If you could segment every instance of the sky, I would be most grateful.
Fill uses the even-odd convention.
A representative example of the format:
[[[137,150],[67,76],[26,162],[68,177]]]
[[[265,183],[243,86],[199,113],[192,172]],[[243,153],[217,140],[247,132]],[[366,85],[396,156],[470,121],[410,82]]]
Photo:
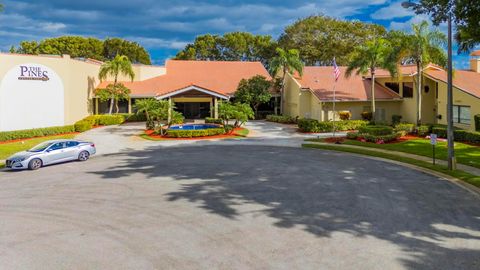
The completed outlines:
[[[411,24],[429,18],[424,15],[416,15],[412,12],[401,7],[401,1],[383,0],[319,0],[315,1],[297,0],[274,1],[270,0],[223,1],[203,0],[172,0],[168,1],[158,0],[6,0],[0,0],[5,5],[5,11],[0,14],[0,50],[4,51],[24,40],[37,40],[65,35],[77,35],[95,37],[102,39],[109,37],[120,37],[138,42],[148,50],[154,64],[162,65],[165,60],[172,57],[187,44],[193,41],[196,36],[208,33],[219,34],[235,31],[247,31],[256,34],[267,34],[277,38],[286,26],[301,18],[312,15],[323,14],[341,19],[356,20],[381,24],[390,29],[410,31]],[[455,55],[454,64],[456,68],[468,68],[468,55]],[[442,24],[439,29],[446,32],[446,27]]]

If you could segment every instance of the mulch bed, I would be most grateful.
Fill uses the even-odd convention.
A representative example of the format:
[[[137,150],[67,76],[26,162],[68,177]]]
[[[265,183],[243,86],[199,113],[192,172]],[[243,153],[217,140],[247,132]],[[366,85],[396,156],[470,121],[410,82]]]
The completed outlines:
[[[164,135],[164,136],[154,134],[154,130],[146,130],[144,134],[151,138],[155,139],[164,140],[195,140],[216,139],[220,139],[233,138],[238,137],[244,135],[240,135],[240,131],[245,130],[244,128],[237,128],[233,129],[232,133],[228,134],[209,136],[198,137],[186,138],[175,138],[169,137]]]

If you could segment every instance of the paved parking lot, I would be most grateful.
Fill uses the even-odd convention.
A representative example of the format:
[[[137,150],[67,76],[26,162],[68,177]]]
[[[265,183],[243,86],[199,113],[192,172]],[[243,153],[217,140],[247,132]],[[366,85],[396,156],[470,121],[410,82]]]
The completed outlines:
[[[42,168],[38,171],[0,172],[0,269],[480,269],[480,201],[478,197],[450,183],[419,172],[387,163],[350,155],[309,149],[265,146],[231,145],[210,145],[166,147],[153,146],[132,152],[99,156],[83,163],[76,162]]]

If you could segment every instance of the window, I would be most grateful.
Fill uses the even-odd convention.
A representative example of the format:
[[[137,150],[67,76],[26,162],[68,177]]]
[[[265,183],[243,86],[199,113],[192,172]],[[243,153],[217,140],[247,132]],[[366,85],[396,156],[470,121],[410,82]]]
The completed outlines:
[[[66,145],[67,149],[69,147],[74,147],[78,145],[80,143],[73,141],[68,141],[67,143],[66,141]]]
[[[400,90],[399,83],[396,83],[388,82],[384,84],[386,85],[385,86],[392,90],[398,94],[400,93]]]
[[[468,124],[469,125],[471,121],[470,114],[470,106],[462,106],[454,105],[453,108],[453,121],[456,123],[464,124]]]
[[[406,98],[413,98],[413,83],[409,82],[411,83],[403,83],[403,97]]]
[[[64,148],[64,143],[56,143],[52,145],[49,149],[50,150],[58,150]]]

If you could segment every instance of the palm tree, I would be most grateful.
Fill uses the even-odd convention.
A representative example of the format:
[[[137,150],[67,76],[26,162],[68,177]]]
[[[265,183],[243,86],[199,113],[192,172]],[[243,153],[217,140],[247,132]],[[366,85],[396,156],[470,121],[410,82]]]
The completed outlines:
[[[442,47],[447,41],[445,34],[437,30],[430,30],[429,25],[427,21],[422,21],[421,23],[412,25],[413,33],[404,37],[404,41],[401,50],[401,57],[406,61],[415,64],[417,69],[417,76],[416,80],[417,92],[417,124],[421,124],[422,118],[421,109],[422,111],[422,80],[423,70],[428,64],[433,63],[445,67],[447,62],[447,57]]]
[[[281,48],[276,48],[277,55],[270,61],[270,74],[274,77],[281,71],[283,72],[282,75],[281,98],[280,111],[282,115],[284,112],[284,99],[285,81],[287,73],[293,75],[296,71],[301,77],[303,74],[303,70],[304,64],[301,60],[299,53],[299,51],[295,49],[285,50]]]
[[[137,110],[137,114],[144,114],[146,118],[146,128],[149,129],[153,129],[154,127],[154,121],[152,117],[151,113],[159,107],[159,103],[158,100],[151,98],[147,99],[138,99],[135,101],[134,108]]]
[[[113,88],[117,88],[118,78],[119,75],[123,75],[129,77],[133,81],[135,74],[132,68],[132,65],[130,61],[127,56],[121,55],[116,55],[114,59],[106,62],[100,67],[99,76],[100,81],[103,81],[109,78],[113,77],[114,78]],[[115,96],[112,95],[110,102],[109,114],[112,114],[112,112],[115,100]]]
[[[391,44],[385,38],[375,38],[372,40],[368,41],[364,44],[356,48],[351,59],[350,63],[347,68],[345,76],[349,78],[356,69],[356,75],[366,75],[370,72],[371,82],[371,102],[372,122],[375,123],[376,114],[375,95],[375,78],[377,68],[387,69],[394,78],[397,74],[397,67],[396,54],[395,54]]]

